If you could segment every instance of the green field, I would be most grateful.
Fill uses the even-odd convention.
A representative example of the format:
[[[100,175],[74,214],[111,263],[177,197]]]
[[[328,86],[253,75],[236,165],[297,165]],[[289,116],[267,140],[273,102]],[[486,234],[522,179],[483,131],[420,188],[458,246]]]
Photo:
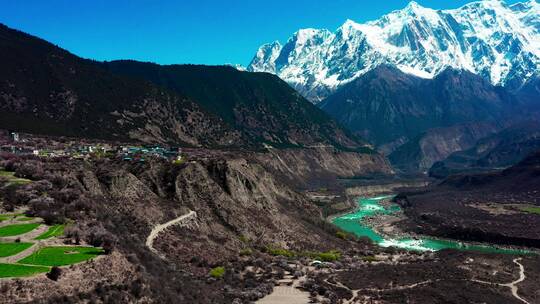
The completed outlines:
[[[32,248],[33,253],[13,264],[0,263],[0,278],[7,278],[26,277],[50,271],[50,267],[72,265],[92,259],[104,253],[103,249],[94,247],[72,246],[52,246],[40,248],[39,243],[36,247],[32,247],[34,243],[27,243],[5,242],[0,244],[0,258],[11,257],[27,249]],[[34,230],[40,226],[40,223],[19,223],[17,224],[9,224],[0,228],[0,237],[6,237],[22,235]],[[49,226],[47,231],[36,237],[35,240],[42,240],[62,236],[66,225]],[[4,214],[0,214],[0,221],[10,220],[14,219],[21,222],[35,219],[37,218],[28,217],[21,213],[8,213]]]
[[[15,265],[17,264],[0,264],[0,278],[15,277],[22,277],[31,276],[40,273],[47,272],[51,269],[49,267],[41,266]]]
[[[30,224],[19,224],[11,225],[0,227],[0,237],[4,237],[21,235],[31,231],[41,225],[38,223],[32,223]]]
[[[33,245],[32,243],[0,243],[0,258],[2,257],[6,257],[14,255],[20,252],[25,250]]]
[[[39,240],[40,240],[49,239],[47,238],[62,236],[64,232],[65,225],[55,225],[50,227],[49,227],[48,231],[47,231],[34,239]]]
[[[529,213],[538,214],[540,215],[540,207],[524,207],[522,208],[521,209],[521,210]]]
[[[62,266],[74,264],[88,260],[96,257],[99,255],[103,254],[103,250],[95,247],[78,247],[60,246],[58,247],[46,247],[19,261],[17,263],[33,265],[54,266]]]

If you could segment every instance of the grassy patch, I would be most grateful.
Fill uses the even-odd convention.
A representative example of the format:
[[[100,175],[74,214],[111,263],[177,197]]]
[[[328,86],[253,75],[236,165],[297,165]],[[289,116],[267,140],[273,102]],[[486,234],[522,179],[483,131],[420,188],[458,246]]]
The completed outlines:
[[[4,177],[9,178],[14,176],[14,172],[9,172],[4,170],[0,170],[0,177]]]
[[[177,159],[178,160],[173,160],[172,163],[173,165],[178,166],[183,164],[187,161],[183,158],[179,160]]]
[[[33,245],[32,243],[0,243],[0,257],[6,257],[14,255],[25,250]]]
[[[17,214],[9,213],[7,214],[0,214],[0,222],[7,220],[9,220],[19,217],[24,215],[22,214]]]
[[[24,216],[20,216],[16,218],[16,220],[21,222],[33,220],[35,218]]]
[[[339,251],[333,250],[332,251],[324,252],[308,252],[310,251],[300,253],[299,255],[304,257],[308,257],[313,259],[318,260],[325,262],[331,262],[339,260],[341,258],[341,254]]]
[[[536,214],[540,215],[540,207],[522,207],[521,209],[522,211],[534,214]]]
[[[241,235],[240,237],[239,235],[239,240],[244,243],[249,243],[249,238],[247,236]]]
[[[370,262],[376,262],[379,260],[374,256],[363,256],[362,259],[364,261],[372,263]]]
[[[2,177],[7,178],[8,182],[12,184],[22,185],[23,184],[27,184],[31,182],[31,180],[22,178],[19,178],[14,176],[14,172],[10,172],[2,170],[0,170],[0,177]]]
[[[0,264],[0,278],[15,277],[22,277],[31,276],[40,273],[48,272],[50,269],[49,267],[41,266],[30,266],[26,265],[8,264]]]
[[[99,255],[103,254],[103,250],[95,247],[79,247],[59,246],[57,247],[46,247],[41,249],[29,256],[17,262],[19,263],[32,265],[55,266],[62,266],[74,264],[88,260],[96,257]]]
[[[327,252],[320,252],[310,253],[306,253],[305,256],[311,257],[311,258],[326,262],[333,262],[339,260],[341,257],[341,253],[337,251],[329,251]]]
[[[65,225],[56,225],[49,227],[48,231],[47,231],[34,239],[38,240],[42,240],[54,237],[62,236],[64,232]]]
[[[12,216],[4,215],[0,215],[0,222],[7,220],[11,218],[12,218]]]
[[[252,249],[248,248],[244,249],[242,249],[239,253],[240,256],[249,256],[253,254],[253,253]]]
[[[341,239],[346,240],[348,239],[348,233],[347,233],[343,231],[337,231],[336,234],[337,237]]]
[[[222,278],[224,275],[226,271],[224,267],[220,266],[212,269],[211,270],[209,274],[211,276],[215,278]]]
[[[29,232],[41,225],[38,223],[32,223],[30,224],[19,224],[4,226],[5,227],[0,227],[0,237],[4,237],[21,235]]]
[[[285,249],[268,247],[267,250],[268,253],[275,256],[281,256],[289,258],[296,257],[307,257],[318,260],[326,262],[338,261],[341,257],[341,252],[334,250],[326,252],[310,252],[312,251],[297,252]]]
[[[268,247],[267,250],[268,253],[272,255],[277,256],[292,257],[296,256],[296,253],[294,251],[286,250],[288,249],[276,248]]]

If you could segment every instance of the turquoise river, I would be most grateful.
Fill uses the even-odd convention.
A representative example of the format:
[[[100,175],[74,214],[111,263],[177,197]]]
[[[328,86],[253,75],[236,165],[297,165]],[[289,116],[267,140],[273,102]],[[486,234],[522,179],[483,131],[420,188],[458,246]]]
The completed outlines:
[[[364,223],[364,218],[378,215],[395,213],[401,210],[397,204],[392,204],[388,207],[384,207],[380,203],[381,200],[392,198],[392,196],[379,196],[381,197],[365,198],[359,199],[358,204],[358,208],[354,211],[334,219],[333,223],[343,230],[353,234],[359,237],[367,237],[380,246],[385,247],[396,247],[409,250],[422,251],[436,251],[444,249],[452,249],[476,251],[490,253],[523,254],[531,253],[530,251],[517,249],[507,249],[494,246],[484,245],[473,245],[457,241],[436,239],[424,237],[414,238],[392,238],[386,237],[376,232],[368,225]]]

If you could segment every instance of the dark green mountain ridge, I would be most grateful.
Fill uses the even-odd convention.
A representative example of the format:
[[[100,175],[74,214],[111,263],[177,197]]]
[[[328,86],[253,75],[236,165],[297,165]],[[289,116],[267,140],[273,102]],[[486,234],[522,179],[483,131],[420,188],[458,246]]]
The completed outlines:
[[[210,147],[261,147],[264,142],[274,146],[302,146],[324,144],[353,149],[363,147],[361,141],[346,132],[328,116],[300,96],[277,77],[266,74],[241,72],[229,67],[191,66],[162,66],[130,61],[111,63],[103,63],[80,58],[41,39],[0,25],[0,78],[0,128],[52,135],[62,135],[121,140],[134,140],[151,143],[158,142]],[[120,69],[126,65],[128,73]]]
[[[297,145],[322,142],[340,147],[359,147],[360,141],[329,118],[327,114],[314,106],[278,77],[268,73],[255,73],[239,71],[232,67],[226,66],[178,65],[161,65],[126,60],[122,61],[104,62],[103,66],[115,74],[147,80],[155,84],[172,90],[183,96],[196,100],[199,105],[207,111],[219,117],[229,125],[245,134],[250,138],[280,146]]]

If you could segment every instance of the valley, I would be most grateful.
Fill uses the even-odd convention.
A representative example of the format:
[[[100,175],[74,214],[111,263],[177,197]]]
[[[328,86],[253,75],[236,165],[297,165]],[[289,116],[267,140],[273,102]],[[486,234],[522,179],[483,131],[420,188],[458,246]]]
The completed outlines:
[[[108,298],[137,303],[142,296],[169,302],[180,294],[187,303],[245,303],[258,300],[262,303],[275,303],[281,299],[308,299],[325,303],[363,303],[367,302],[398,303],[400,298],[433,299],[459,287],[461,296],[469,300],[477,299],[474,290],[480,290],[489,298],[519,303],[508,284],[519,279],[519,266],[512,261],[519,258],[527,278],[515,283],[517,296],[532,304],[538,299],[536,286],[539,257],[535,240],[540,239],[531,229],[528,242],[501,243],[502,237],[478,239],[475,235],[446,235],[430,218],[442,215],[445,209],[438,208],[426,217],[425,205],[415,204],[411,193],[438,193],[424,180],[390,178],[391,171],[370,171],[367,160],[376,161],[371,155],[362,160],[364,171],[346,170],[344,164],[363,157],[352,152],[331,153],[327,150],[270,150],[259,152],[194,149],[185,148],[182,162],[170,161],[157,156],[146,155],[144,163],[138,160],[124,160],[122,156],[91,154],[85,158],[21,155],[2,160],[7,176],[2,187],[3,207],[29,205],[34,215],[61,219],[67,215],[76,222],[59,238],[65,242],[92,242],[97,237],[107,242],[110,253],[91,263],[82,263],[65,270],[53,286],[47,276],[38,274],[26,279],[22,288],[31,294],[31,298],[54,301],[65,296],[74,303],[86,298],[101,300]],[[530,182],[512,192],[523,200],[504,212],[533,220],[537,215],[518,208],[536,206],[534,192],[538,184],[526,176],[534,176],[536,160],[532,159],[509,171]],[[488,231],[506,234],[529,226],[528,222],[513,219],[513,225],[493,226],[500,219],[483,225]],[[478,215],[470,219],[468,207],[452,208],[445,216],[452,221],[460,212],[461,225],[477,225]],[[47,209],[42,209],[23,195],[46,196]],[[163,277],[182,281],[181,290],[161,281]],[[42,141],[39,136],[20,134],[25,143]],[[27,183],[9,185],[9,176],[24,177]],[[474,210],[487,210],[499,217],[494,205],[479,205]],[[0,284],[8,289],[16,282],[6,278]],[[70,289],[67,280],[73,285],[86,284],[84,289]],[[18,294],[6,293],[10,300],[20,299]],[[48,286],[47,293],[38,292],[37,286]],[[361,274],[370,279],[358,286]],[[209,275],[217,268],[223,268],[224,273]],[[109,275],[103,275],[106,268],[115,270]],[[462,184],[449,178],[445,183]],[[71,193],[69,200],[64,203],[66,193]],[[70,142],[58,137],[57,142]],[[515,175],[504,174],[505,179]]]
[[[436,10],[412,1],[404,7],[387,0],[380,6],[394,9],[374,20],[360,23],[348,19],[334,31],[323,29],[325,20],[298,3],[233,3],[214,2],[202,8],[197,1],[170,2],[153,5],[134,0],[129,5],[107,1],[107,8],[97,9],[96,3],[52,3],[40,10],[21,2],[24,18],[0,24],[0,303],[26,303],[335,304],[540,304],[540,4],[535,0],[525,2],[494,0],[467,1],[456,9],[446,3]],[[329,9],[324,1],[312,7],[334,21],[357,14],[364,20],[374,17],[371,4],[348,1]],[[286,37],[292,28],[308,24],[318,27],[297,30],[283,45],[278,41],[260,46],[248,65],[233,64],[209,65],[199,63],[220,62],[273,37]],[[44,21],[39,28],[20,26],[20,20]],[[54,27],[50,21],[65,13],[71,18]],[[18,30],[32,28],[40,37]],[[2,11],[18,10],[5,4]],[[43,18],[29,18],[28,11]]]

